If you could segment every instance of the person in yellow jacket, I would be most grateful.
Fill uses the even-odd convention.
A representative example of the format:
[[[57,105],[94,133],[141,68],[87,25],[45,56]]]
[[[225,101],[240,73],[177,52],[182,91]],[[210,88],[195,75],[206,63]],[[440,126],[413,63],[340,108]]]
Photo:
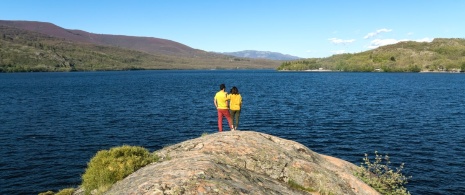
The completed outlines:
[[[242,98],[237,87],[233,86],[230,92],[229,98],[230,100],[230,115],[233,121],[233,126],[234,130],[237,130],[239,123],[239,119],[241,110],[242,102]]]
[[[218,91],[214,97],[214,103],[217,110],[218,116],[218,126],[219,132],[222,132],[222,124],[223,118],[224,116],[227,120],[230,127],[232,131],[234,130],[232,122],[229,111],[228,103],[229,97],[226,91],[224,90],[226,89],[225,84],[221,84],[220,87],[220,91]]]

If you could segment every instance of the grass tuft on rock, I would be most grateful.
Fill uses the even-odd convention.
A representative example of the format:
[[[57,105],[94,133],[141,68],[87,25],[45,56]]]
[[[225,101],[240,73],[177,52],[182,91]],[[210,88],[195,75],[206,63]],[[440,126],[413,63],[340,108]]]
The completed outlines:
[[[72,194],[76,191],[75,190],[74,188],[67,188],[65,189],[60,190],[58,193],[54,194],[56,195],[74,195]]]
[[[316,190],[313,190],[315,189],[309,187],[305,187],[299,184],[295,181],[291,179],[287,182],[290,187],[297,190],[309,192],[316,192]]]
[[[38,194],[39,195],[73,195],[73,194],[76,190],[73,188],[65,188],[67,189],[63,189],[56,193],[52,191],[43,192]]]

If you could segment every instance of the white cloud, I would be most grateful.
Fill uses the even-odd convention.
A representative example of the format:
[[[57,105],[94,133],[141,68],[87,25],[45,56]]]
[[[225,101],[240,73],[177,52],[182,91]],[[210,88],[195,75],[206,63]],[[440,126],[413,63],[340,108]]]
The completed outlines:
[[[344,50],[333,50],[335,51],[331,51],[331,53],[335,54],[339,54],[348,53]]]
[[[410,36],[414,34],[413,32],[406,33],[408,34],[406,35]]]
[[[416,40],[414,41],[418,42],[431,42],[435,39],[429,38],[425,38]]]
[[[377,30],[374,32],[368,33],[365,37],[364,35],[364,39],[367,39],[375,36],[379,34],[379,33],[386,32],[391,32],[392,30],[393,29],[388,29],[385,28]]]
[[[400,42],[402,40],[390,39],[376,39],[372,41],[371,40],[370,46],[367,47],[371,49],[386,45],[393,44]]]
[[[368,47],[368,48],[373,49],[381,46],[393,44],[400,42],[407,41],[425,42],[430,42],[434,39],[426,38],[422,38],[424,39],[412,40],[404,39],[400,40],[394,39],[376,39],[372,41]]]
[[[329,38],[331,39],[327,39],[330,40],[332,43],[337,44],[343,44],[355,42],[355,39],[343,40],[344,39],[333,38]]]

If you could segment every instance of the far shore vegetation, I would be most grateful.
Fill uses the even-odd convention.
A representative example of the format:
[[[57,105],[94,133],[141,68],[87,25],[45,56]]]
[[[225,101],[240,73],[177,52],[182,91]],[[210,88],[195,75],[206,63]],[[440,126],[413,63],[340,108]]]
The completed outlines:
[[[324,58],[313,58],[285,61],[244,58],[216,54],[211,52],[201,52],[194,56],[158,54],[132,50],[121,47],[75,42],[38,33],[6,26],[0,26],[0,72],[53,72],[86,71],[131,70],[174,70],[181,69],[185,70],[206,69],[275,69],[279,71],[333,71],[356,72],[465,72],[465,39],[455,38],[437,38],[430,42],[418,42],[410,41],[389,45],[358,53],[339,54]]]
[[[415,41],[401,42],[396,44],[384,46],[363,52],[351,54],[340,54],[325,58],[314,58],[283,62],[277,69],[281,71],[333,71],[356,72],[465,72],[465,39],[454,38],[448,39],[442,38],[438,38],[430,42],[413,42]]]

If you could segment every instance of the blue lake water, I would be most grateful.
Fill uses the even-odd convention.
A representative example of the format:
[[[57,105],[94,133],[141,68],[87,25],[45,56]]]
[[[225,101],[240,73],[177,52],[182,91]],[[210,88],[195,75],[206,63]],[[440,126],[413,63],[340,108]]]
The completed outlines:
[[[79,185],[87,163],[97,151],[125,144],[141,146],[152,151],[209,133],[217,133],[216,111],[213,102],[213,96],[219,89],[219,84],[225,83],[228,91],[233,86],[237,86],[243,98],[243,106],[239,130],[253,130],[300,142],[316,152],[340,158],[359,165],[366,152],[373,158],[374,151],[389,155],[394,168],[405,162],[404,175],[412,176],[406,188],[413,194],[465,194],[465,74],[395,73],[352,73],[278,72],[270,70],[205,71],[142,71],[108,72],[31,73],[0,74],[0,194],[35,194],[49,190],[58,190]]]

